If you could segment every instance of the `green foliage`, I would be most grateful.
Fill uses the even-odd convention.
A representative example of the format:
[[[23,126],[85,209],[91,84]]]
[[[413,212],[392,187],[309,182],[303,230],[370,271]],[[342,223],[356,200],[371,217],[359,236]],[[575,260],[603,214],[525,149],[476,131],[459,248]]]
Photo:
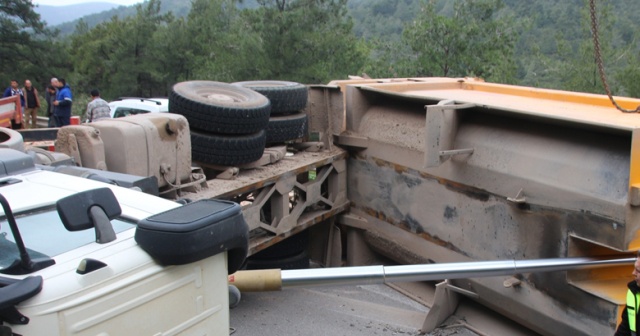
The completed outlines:
[[[54,42],[55,33],[44,28],[39,16],[33,9],[33,5],[30,0],[0,0],[0,83],[8,85],[10,79],[15,79],[22,83],[28,78],[40,89],[48,80],[48,78],[60,68],[68,65],[60,59],[62,50],[61,44]]]
[[[416,58],[412,49],[406,44],[398,40],[387,41],[380,39],[368,41],[369,51],[367,62],[362,68],[363,73],[372,78],[393,78],[416,77],[415,68]]]
[[[72,115],[82,117],[86,111],[88,103],[92,100],[89,93],[80,91],[78,92],[74,91],[72,87],[73,100],[72,109]],[[44,109],[46,112],[46,103]]]
[[[77,27],[77,33],[71,37],[71,54],[75,70],[75,75],[74,79],[80,89],[87,92],[93,88],[100,88],[106,98],[114,98],[122,95],[147,97],[159,95],[163,96],[167,95],[167,88],[164,81],[167,77],[163,62],[167,55],[160,45],[154,44],[156,34],[163,32],[163,28],[172,23],[173,19],[172,14],[160,14],[160,0],[150,0],[136,7],[137,12],[136,16],[120,19],[116,17],[91,29],[82,20]]]
[[[352,34],[353,23],[347,12],[346,0],[258,0],[260,7],[253,11],[243,10],[244,17],[251,23],[252,31],[260,37],[264,53],[260,56],[265,78],[289,80],[307,83],[322,83],[334,78],[343,78],[358,71],[366,57],[366,46]]]
[[[255,79],[278,79],[298,81],[306,83],[321,83],[333,78],[343,78],[358,71],[366,58],[367,47],[351,33],[352,23],[347,14],[346,1],[323,0],[261,1],[255,7],[245,3],[244,9],[239,9],[235,0],[195,0],[188,15],[177,19],[170,14],[162,14],[160,0],[151,0],[137,6],[137,15],[121,18],[117,16],[92,28],[84,21],[79,22],[71,39],[70,53],[74,66],[73,79],[82,92],[95,87],[100,88],[105,98],[110,99],[125,95],[146,96],[166,95],[174,82],[193,79],[211,80],[228,82]]]
[[[89,28],[92,28],[103,22],[109,21],[116,15],[119,19],[123,19],[137,15],[137,5],[133,6],[122,6],[106,11],[85,16],[84,18],[61,24],[55,27],[60,31],[60,35],[65,37],[74,33],[77,25],[81,20],[85,22]],[[179,0],[163,0],[160,6],[160,10],[159,14],[167,14],[170,12],[176,17],[184,17],[189,13],[191,6],[191,1]]]
[[[406,26],[403,35],[403,40],[416,53],[415,75],[422,76],[478,76],[490,80],[499,80],[503,82],[512,82],[515,75],[515,64],[513,58],[513,50],[515,39],[514,31],[510,28],[513,24],[511,18],[497,17],[496,13],[504,6],[500,0],[462,0],[454,2],[453,14],[449,16],[438,14],[436,10],[436,4],[432,1],[424,3],[419,14],[412,23]]]
[[[520,84],[575,91],[598,93],[604,93],[595,63],[590,14],[588,8],[588,0],[573,0],[561,3],[545,1],[527,3],[521,10],[537,13],[531,17],[526,29],[519,30],[525,37],[520,39],[518,43],[519,52],[518,57],[521,67],[518,75]],[[616,42],[614,24],[614,18],[611,14],[612,8],[608,2],[599,2],[598,14],[600,25],[600,36],[602,56],[605,61],[618,59],[620,55],[613,47]],[[548,6],[555,4],[555,15]],[[616,82],[611,82],[612,86],[616,86]]]
[[[33,35],[44,33],[44,26],[38,14],[34,12],[32,3],[28,0],[0,0],[0,36],[2,36],[2,42],[0,45],[0,62],[2,62],[2,69],[9,65],[3,62],[10,62],[25,56],[22,46],[33,43]],[[35,34],[30,34],[31,29]]]
[[[262,52],[262,46],[258,35],[252,32],[252,28],[246,18],[242,16],[232,0],[195,0],[188,18],[186,26],[186,33],[181,38],[189,40],[191,45],[185,48],[193,56],[190,61],[191,77],[196,79],[211,80],[229,82],[253,77],[260,78],[263,67],[260,60]]]
[[[52,76],[66,78],[75,93],[74,114],[79,114],[85,107],[81,101],[91,89],[98,88],[107,100],[123,96],[166,96],[174,82],[196,79],[213,80],[226,82],[260,79],[278,79],[313,84],[363,73],[373,77],[456,76],[478,76],[490,81],[589,92],[603,92],[594,61],[587,0],[266,0],[149,0],[141,4],[90,16],[69,26],[61,25],[62,33],[45,29],[35,13],[30,0],[0,0],[0,83],[8,83],[9,78],[31,79],[41,91]],[[603,58],[610,85],[616,94],[640,97],[640,50],[637,26],[640,18],[632,3],[620,0],[597,0]]]
[[[491,75],[483,75],[488,81],[510,82],[522,85],[592,92],[603,92],[595,68],[588,10],[588,0],[568,0],[564,1],[548,0],[527,1],[523,0],[502,0],[504,5],[493,9],[495,19],[510,21],[507,27],[513,34],[513,56],[510,62],[500,62],[490,71]],[[413,68],[407,66],[415,63],[406,54],[407,37],[398,43],[403,36],[402,27],[398,25],[398,11],[390,16],[377,15],[380,10],[378,2],[384,3],[384,12],[389,12],[392,5],[410,8],[409,15],[402,20],[412,26],[414,19],[418,22],[425,12],[414,9],[421,0],[349,0],[349,8],[355,20],[354,33],[374,42],[373,50],[364,70],[371,74],[398,74],[402,76],[433,73],[433,69],[424,66]],[[639,38],[636,27],[640,21],[640,14],[631,2],[619,0],[597,0],[603,57],[610,85],[618,94],[640,97],[633,85],[640,80],[636,70],[640,57]],[[436,15],[451,19],[461,14],[453,9],[462,0],[435,0],[430,2]],[[449,31],[463,32],[457,25],[449,20]],[[439,64],[459,63],[460,60],[449,61],[438,58]],[[468,20],[459,20],[458,25],[466,25]],[[480,75],[474,71],[463,75]],[[388,55],[389,50],[400,55]],[[455,41],[454,36],[448,36],[451,42]],[[500,40],[502,36],[493,35]],[[391,73],[386,69],[395,69]],[[464,48],[471,49],[462,43]]]
[[[625,90],[626,95],[633,97],[640,97],[640,68],[636,65],[640,63],[640,59],[636,53],[635,58],[635,64],[630,64],[628,65],[617,73],[617,77],[621,85]]]
[[[353,31],[357,37],[362,37],[366,39],[383,39],[397,41],[400,39],[405,23],[411,21],[415,17],[415,13],[420,10],[420,2],[415,0],[351,0],[348,2],[349,8],[349,12],[353,18],[355,23]]]
[[[155,50],[156,56],[153,61],[157,62],[155,76],[157,80],[167,93],[170,84],[192,78],[194,53],[192,40],[186,36],[187,28],[187,23],[185,18],[179,18],[175,20],[171,20],[164,26],[158,28],[152,39],[151,44]]]

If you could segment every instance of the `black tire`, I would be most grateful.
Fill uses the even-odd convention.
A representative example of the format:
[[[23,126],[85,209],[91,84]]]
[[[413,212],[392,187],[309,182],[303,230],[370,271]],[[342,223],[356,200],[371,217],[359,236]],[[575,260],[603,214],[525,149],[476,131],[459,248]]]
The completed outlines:
[[[0,128],[0,148],[7,148],[16,150],[20,151],[24,151],[24,142],[22,134],[19,132],[11,129],[5,128]]]
[[[267,125],[271,109],[269,99],[254,91],[225,83],[206,81],[188,81],[174,85],[169,97],[169,112],[184,115],[189,122],[191,129],[199,130],[219,134],[252,134],[264,129]]]
[[[293,114],[280,116],[275,116],[271,117],[267,126],[267,144],[278,143],[293,140],[305,137],[308,132],[308,116],[304,113]]]
[[[254,259],[251,257],[246,259],[246,270],[267,269],[284,269],[282,270],[291,269],[306,269],[310,267],[310,262],[306,249],[298,254],[290,257],[279,259]]]
[[[273,259],[279,259],[296,255],[303,251],[307,250],[309,242],[309,236],[308,231],[304,231],[275,244],[251,256],[252,259],[260,260]]]
[[[206,134],[195,131],[191,131],[192,160],[207,164],[212,164],[226,166],[234,166],[252,162],[261,158],[264,152],[266,140],[266,132],[263,130],[256,133],[248,135],[239,135],[235,136],[211,134]]]
[[[253,90],[267,97],[271,103],[271,114],[274,115],[302,110],[306,107],[308,98],[308,91],[306,86],[296,82],[280,81],[246,81],[242,82],[231,83],[233,85]]]
[[[228,285],[229,293],[229,308],[233,309],[239,305],[241,300],[241,293],[239,289],[236,286],[232,285]]]

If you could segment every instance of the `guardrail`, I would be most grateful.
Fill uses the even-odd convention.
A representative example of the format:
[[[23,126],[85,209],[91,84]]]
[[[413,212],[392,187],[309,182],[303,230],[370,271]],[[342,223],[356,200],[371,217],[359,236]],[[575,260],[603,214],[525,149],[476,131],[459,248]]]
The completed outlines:
[[[49,119],[48,117],[41,116],[37,116],[37,128],[47,128]],[[71,125],[78,125],[82,122],[81,121],[79,116],[72,116],[71,119]]]
[[[47,128],[49,119],[48,117],[41,116],[37,116],[37,122],[36,124],[37,128]]]

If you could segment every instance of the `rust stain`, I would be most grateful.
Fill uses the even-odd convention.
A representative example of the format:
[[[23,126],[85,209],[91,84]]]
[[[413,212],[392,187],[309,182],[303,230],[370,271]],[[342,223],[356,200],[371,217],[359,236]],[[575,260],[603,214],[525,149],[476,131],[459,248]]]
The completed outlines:
[[[365,213],[370,216],[385,222],[395,225],[393,222],[392,218],[388,218],[384,212],[375,210],[370,208],[364,208]]]
[[[374,163],[380,167],[384,167],[393,169],[396,173],[400,174],[404,173],[408,173],[411,171],[408,167],[387,161],[374,157],[370,158]]]
[[[450,242],[444,240],[436,236],[431,235],[423,230],[420,230],[420,232],[412,232],[412,229],[410,225],[404,221],[399,221],[395,220],[391,217],[389,217],[384,213],[370,208],[364,207],[358,207],[358,209],[364,211],[368,215],[372,217],[376,218],[389,224],[397,227],[420,237],[425,240],[463,255],[468,256],[466,252],[457,247]]]
[[[483,202],[487,202],[491,196],[496,196],[491,193],[485,190],[473,187],[460,183],[449,180],[441,179],[443,178],[437,178],[438,182],[443,185],[448,189],[466,195],[466,196]]]
[[[425,232],[421,232],[423,233],[415,234],[425,240],[440,246],[456,252],[460,254],[468,257],[470,255],[464,251],[454,245],[450,242],[445,241],[435,236],[430,235]]]
[[[471,198],[484,202],[488,201],[491,196],[498,196],[486,190],[470,186],[457,182],[446,179],[420,171],[411,168],[374,157],[368,157],[363,155],[357,157],[363,160],[369,160],[374,162],[379,167],[388,168],[392,169],[399,174],[409,174],[419,176],[424,179],[436,181],[447,188],[447,189],[461,193]]]

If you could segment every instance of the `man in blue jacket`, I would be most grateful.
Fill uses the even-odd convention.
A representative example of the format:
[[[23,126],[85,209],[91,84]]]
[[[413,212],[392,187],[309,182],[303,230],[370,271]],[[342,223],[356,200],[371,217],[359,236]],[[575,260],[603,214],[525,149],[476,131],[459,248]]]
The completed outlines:
[[[58,78],[58,87],[59,89],[56,98],[54,102],[54,111],[53,116],[55,120],[55,126],[60,127],[70,125],[70,121],[72,104],[72,95],[70,87],[66,84],[66,80],[63,78]]]

